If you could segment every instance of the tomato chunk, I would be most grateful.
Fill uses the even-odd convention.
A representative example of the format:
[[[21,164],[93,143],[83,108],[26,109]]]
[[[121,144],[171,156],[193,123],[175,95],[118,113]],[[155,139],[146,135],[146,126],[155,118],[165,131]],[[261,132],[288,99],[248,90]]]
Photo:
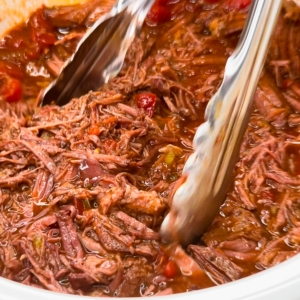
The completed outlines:
[[[169,260],[165,266],[164,269],[164,275],[168,278],[173,278],[177,275],[178,271],[178,268],[175,262],[171,260]]]
[[[146,21],[147,24],[150,25],[155,25],[166,22],[171,20],[171,12],[165,6],[157,4],[154,4],[147,16]]]
[[[107,154],[111,154],[112,152],[116,150],[117,144],[117,142],[113,139],[107,139],[103,142],[103,146],[104,150]]]
[[[22,86],[20,81],[7,75],[5,75],[0,78],[0,96],[4,97],[5,100],[9,103],[17,102],[22,99]]]
[[[230,11],[234,10],[238,11],[243,9],[250,5],[252,0],[226,0],[224,4],[224,8]]]
[[[22,79],[24,76],[22,72],[19,67],[15,64],[0,60],[0,76],[6,74],[10,76],[18,79]]]
[[[291,79],[288,78],[286,79],[282,82],[282,88],[285,89],[287,89],[295,82]]]
[[[144,109],[149,116],[152,117],[154,113],[155,106],[157,101],[157,97],[155,94],[148,92],[143,92],[135,95],[135,99],[139,108]]]
[[[93,125],[89,128],[88,133],[91,135],[97,135],[97,137],[100,133],[100,130],[99,126],[95,125]]]
[[[56,41],[56,37],[53,31],[52,25],[48,23],[45,18],[43,14],[43,10],[39,9],[33,15],[30,20],[30,23],[32,27],[32,37],[35,42],[36,42],[43,48],[46,46],[53,45]]]

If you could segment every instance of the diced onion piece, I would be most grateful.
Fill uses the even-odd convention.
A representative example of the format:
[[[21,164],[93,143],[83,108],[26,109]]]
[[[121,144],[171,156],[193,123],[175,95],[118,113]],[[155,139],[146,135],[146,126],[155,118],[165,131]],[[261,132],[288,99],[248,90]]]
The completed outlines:
[[[169,166],[171,166],[173,163],[176,155],[175,154],[173,151],[171,151],[167,153],[164,159],[165,163]]]
[[[43,244],[43,240],[42,236],[38,235],[36,235],[33,240],[33,246],[35,250],[39,250],[41,249]]]

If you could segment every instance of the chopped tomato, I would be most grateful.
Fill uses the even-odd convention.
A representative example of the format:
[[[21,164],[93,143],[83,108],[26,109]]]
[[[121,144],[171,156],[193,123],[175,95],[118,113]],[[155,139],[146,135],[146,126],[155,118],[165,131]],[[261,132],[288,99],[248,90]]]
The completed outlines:
[[[18,49],[25,48],[23,47],[27,46],[27,44],[25,40],[23,39],[25,38],[20,37],[18,38],[13,39],[12,46],[13,48]]]
[[[49,45],[53,45],[56,41],[56,37],[53,31],[53,30],[52,26],[48,23],[44,17],[42,8],[36,11],[36,13],[30,18],[30,23],[32,27],[32,39],[36,42],[43,48]]]
[[[250,5],[252,0],[226,0],[224,4],[224,7],[225,9],[230,11],[235,10],[241,10],[245,8]]]
[[[44,32],[41,30],[35,30],[37,31],[33,31],[33,37],[34,41],[35,41],[40,44],[45,45],[45,46],[52,45],[56,42],[56,38],[54,34],[52,33]]]
[[[289,88],[294,82],[292,79],[288,78],[286,79],[282,82],[282,88],[285,89]]]
[[[17,30],[15,30],[11,32],[7,37],[9,36],[10,38],[3,39],[5,40],[6,47],[7,46],[13,49],[21,49],[28,46],[29,43],[30,45],[30,40],[27,35],[25,35],[21,33]]]
[[[89,128],[88,133],[91,135],[97,135],[97,137],[100,133],[100,130],[99,126],[95,125],[93,125]]]
[[[155,25],[166,22],[171,20],[171,12],[165,6],[157,4],[154,4],[147,16],[146,21],[147,24],[150,25]]]
[[[26,59],[34,59],[38,58],[42,49],[38,44],[37,42],[33,43],[32,43],[29,48],[26,49],[25,54]]]
[[[4,97],[5,100],[10,103],[15,102],[17,102],[22,99],[22,86],[20,81],[7,75],[5,75],[1,77],[0,82],[0,96]]]
[[[171,260],[169,260],[165,266],[164,269],[164,275],[168,278],[173,278],[177,275],[178,271],[178,268],[175,262]]]
[[[114,123],[118,120],[117,119],[115,116],[111,116],[101,121],[102,124],[109,124]]]
[[[206,0],[207,3],[214,4],[220,1],[221,0]]]
[[[10,76],[18,79],[22,79],[24,76],[22,72],[16,64],[15,66],[15,64],[3,61],[0,61],[0,76],[4,74],[6,74]]]
[[[152,117],[154,113],[155,106],[157,101],[157,97],[155,94],[148,92],[143,92],[135,95],[135,99],[139,108],[144,109],[149,116]]]
[[[52,26],[49,22],[46,21],[43,11],[43,8],[40,8],[34,13],[30,19],[30,23],[33,28],[42,28],[49,31],[52,31],[53,27]]]
[[[103,143],[103,147],[105,152],[108,154],[109,154],[116,150],[117,144],[117,142],[113,139],[106,139]]]
[[[111,116],[107,118],[103,120],[102,119],[100,123],[101,125],[101,126],[110,129],[108,128],[112,128],[116,125],[117,119],[115,116]]]

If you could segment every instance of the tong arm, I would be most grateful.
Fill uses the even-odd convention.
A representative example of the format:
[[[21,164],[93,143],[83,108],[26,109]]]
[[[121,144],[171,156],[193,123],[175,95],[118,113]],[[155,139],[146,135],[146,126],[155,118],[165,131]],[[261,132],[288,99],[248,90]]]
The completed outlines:
[[[54,102],[59,105],[63,105],[69,102],[73,98],[82,96],[92,90],[96,90],[110,79],[118,74],[123,64],[127,50],[133,41],[137,33],[142,27],[144,20],[154,1],[155,0],[118,0],[109,13],[101,17],[84,36],[78,45],[74,54],[65,63],[58,77],[45,89],[42,99],[42,106]]]
[[[281,0],[257,0],[252,2],[248,16],[247,21],[238,44],[234,52],[227,62],[225,69],[224,77],[221,87],[208,104],[205,115],[206,121],[198,129],[194,138],[194,152],[187,161],[183,170],[183,174],[187,179],[175,192],[170,212],[162,224],[161,233],[166,240],[176,240],[183,244],[188,244],[203,233],[212,221],[224,199],[230,185],[234,167],[239,155],[240,146],[250,117],[254,94],[265,59],[269,42],[281,7]]]

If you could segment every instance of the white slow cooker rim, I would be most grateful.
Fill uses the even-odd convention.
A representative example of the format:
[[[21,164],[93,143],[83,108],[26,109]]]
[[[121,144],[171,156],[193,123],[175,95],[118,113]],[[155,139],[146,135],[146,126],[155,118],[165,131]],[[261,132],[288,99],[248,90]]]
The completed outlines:
[[[266,300],[264,299],[280,300],[285,299],[292,300],[300,299],[300,254],[278,265],[254,275],[233,282],[218,286],[197,291],[166,296],[159,296],[154,298],[158,300],[169,299],[175,300],[196,299],[208,300],[209,299],[232,300]],[[56,300],[70,300],[72,298],[77,300],[98,299],[94,297],[79,296],[62,294],[31,287],[0,277],[0,294],[2,299],[9,300],[16,300],[21,298],[36,300],[34,299],[53,300],[54,296]],[[107,297],[101,297],[100,299],[112,299]],[[126,300],[130,298],[118,298]]]

